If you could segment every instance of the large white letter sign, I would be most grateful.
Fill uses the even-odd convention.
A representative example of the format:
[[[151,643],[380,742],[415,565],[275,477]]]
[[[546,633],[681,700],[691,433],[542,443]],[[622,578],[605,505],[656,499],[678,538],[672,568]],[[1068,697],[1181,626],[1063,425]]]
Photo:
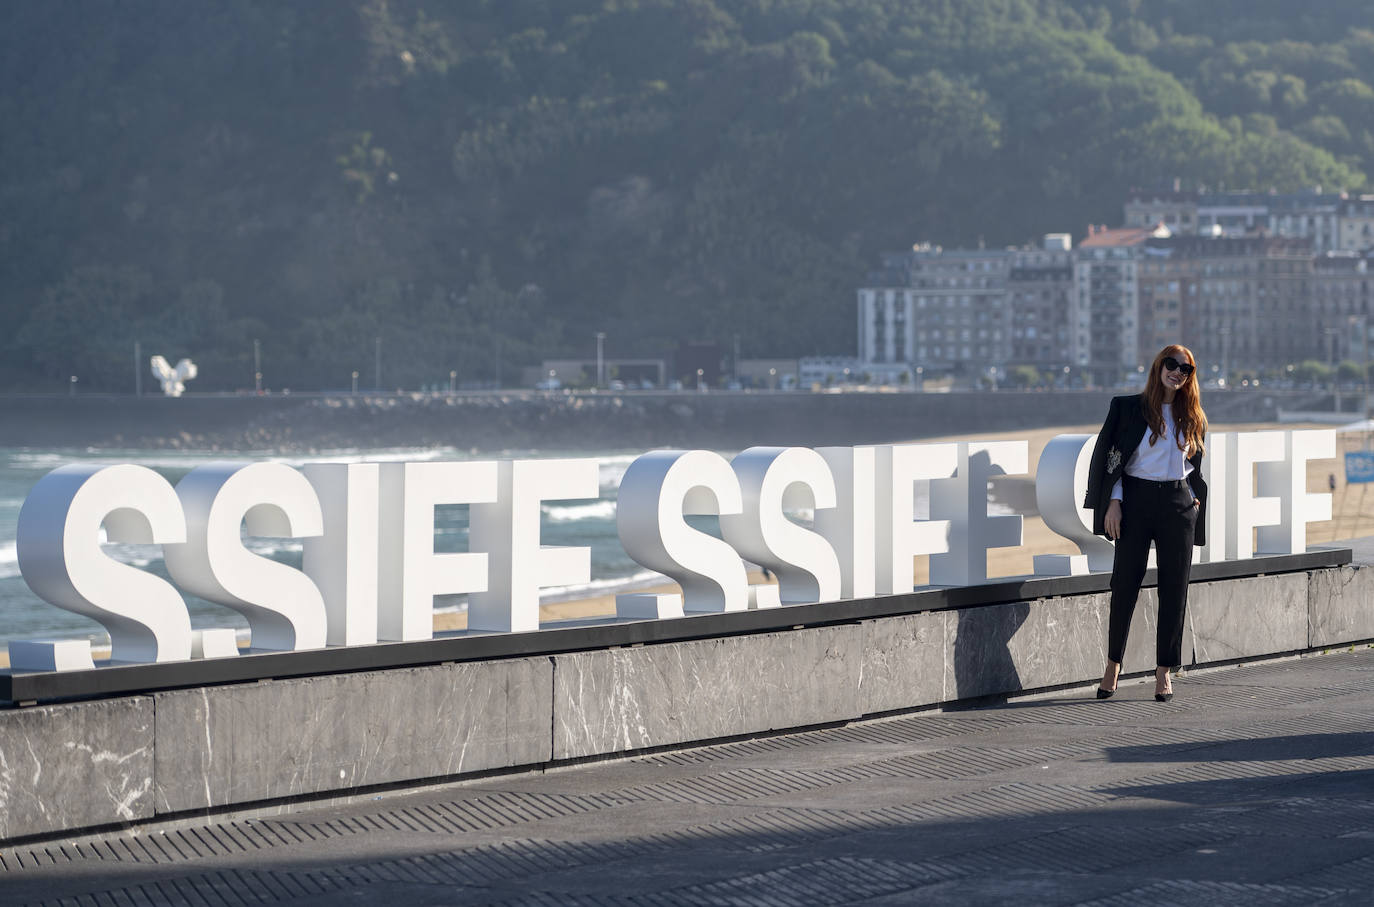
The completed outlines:
[[[673,578],[682,587],[684,612],[742,611],[748,608],[748,587],[746,571],[737,553],[727,543],[690,527],[683,518],[684,512],[734,514],[743,511],[741,488],[728,461],[711,451],[662,450],[646,453],[631,463],[620,484],[617,509],[618,536],[627,554],[639,564]]]
[[[1023,518],[1019,515],[990,516],[987,511],[987,488],[989,479],[996,474],[1020,475],[1028,470],[1028,446],[1026,441],[980,441],[976,442],[958,442],[957,471],[953,478],[931,482],[931,516],[950,520],[950,545],[949,553],[932,555],[930,559],[930,582],[941,585],[967,585],[985,582],[987,578],[987,549],[997,547],[1020,547],[1023,535]]]
[[[1231,505],[1227,515],[1227,560],[1238,560],[1252,557],[1254,552],[1254,528],[1279,524],[1280,504],[1279,498],[1255,493],[1255,464],[1281,460],[1284,453],[1284,431],[1266,431],[1236,434],[1228,458],[1227,469],[1230,481]]]
[[[303,472],[318,496],[324,521],[324,535],[305,539],[303,546],[303,570],[317,586],[323,597],[327,616],[327,644],[347,646],[377,643],[378,621],[378,572],[379,538],[378,529],[379,465],[374,463],[318,463],[305,465]]]
[[[885,446],[876,448],[877,470],[877,525],[876,538],[878,562],[877,591],[881,594],[908,593],[914,590],[914,557],[924,554],[939,554],[949,551],[950,522],[946,520],[916,521],[914,504],[915,482],[953,477],[957,467],[957,445],[952,443]]]
[[[840,596],[845,599],[872,597],[876,592],[875,519],[875,447],[826,447],[817,450],[829,466],[838,491],[837,506],[815,512],[815,529],[828,540],[838,558],[841,575]]]
[[[94,618],[110,632],[113,661],[134,662],[183,660],[191,657],[191,627],[184,600],[172,586],[160,578],[106,557],[100,549],[99,530],[103,523],[109,541],[149,544],[184,542],[188,532],[180,501],[169,483],[149,468],[131,465],[101,466],[74,464],[58,468],[39,480],[24,502],[18,520],[17,559],[24,580],[37,595],[55,606]]]
[[[1080,555],[1037,555],[1032,559],[1036,575],[1076,575],[1112,570],[1115,548],[1112,542],[1092,532],[1092,510],[1079,506],[1086,496],[1088,474],[1097,436],[1089,434],[1063,434],[1055,437],[1043,448],[1037,467],[1035,483],[1037,508],[1047,528],[1077,545]]]
[[[1307,461],[1335,457],[1335,432],[1330,430],[1287,431],[1284,441],[1284,459],[1278,463],[1263,463],[1258,466],[1258,494],[1277,498],[1280,506],[1278,525],[1258,528],[1257,548],[1260,553],[1273,554],[1303,553],[1307,550],[1306,523],[1330,520],[1332,515],[1332,502],[1330,493],[1307,494]]]
[[[789,521],[783,509],[810,506],[818,513],[836,506],[836,487],[824,457],[809,448],[752,447],[737,455],[732,462],[743,496],[743,513],[721,516],[720,522],[723,538],[746,558],[772,570],[777,574],[781,604],[797,604],[837,600],[840,594],[840,566],[834,550],[823,536]]]
[[[433,599],[435,595],[480,592],[488,587],[486,553],[434,553],[435,509],[437,505],[491,503],[497,499],[497,465],[493,461],[382,463],[380,483],[379,639],[399,641],[430,639],[433,635]]]
[[[196,467],[178,483],[176,491],[185,513],[188,532],[185,544],[164,544],[164,558],[170,576],[185,590],[241,612],[249,623],[252,648],[270,650],[295,650],[321,648],[326,645],[326,614],[323,599],[316,585],[301,572],[244,548],[241,531],[246,522],[249,536],[307,538],[323,534],[322,510],[312,487],[301,473],[285,464],[217,462]]]
[[[1208,488],[1208,498],[1204,514],[1206,539],[1206,544],[1194,549],[1194,563],[1222,562],[1226,559],[1230,494],[1229,467],[1230,456],[1229,452],[1234,442],[1234,434],[1223,433],[1209,436],[1205,439],[1205,454],[1203,462],[1203,476]]]
[[[594,499],[599,496],[599,462],[594,459],[500,461],[498,465],[498,492],[496,502],[472,505],[469,550],[485,553],[488,559],[488,589],[471,594],[468,616],[468,629],[504,632],[538,631],[539,627],[539,587],[590,581],[590,547],[540,546],[540,504],[547,500]]]

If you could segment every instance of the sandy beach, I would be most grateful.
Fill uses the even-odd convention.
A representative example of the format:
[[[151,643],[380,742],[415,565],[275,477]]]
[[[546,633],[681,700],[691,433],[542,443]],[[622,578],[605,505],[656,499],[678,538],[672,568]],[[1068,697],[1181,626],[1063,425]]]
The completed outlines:
[[[1337,434],[1338,458],[1309,462],[1307,487],[1310,492],[1326,492],[1330,475],[1336,476],[1332,521],[1308,524],[1309,543],[1319,543],[1374,534],[1374,499],[1367,500],[1369,486],[1363,484],[1346,487],[1342,457],[1346,451],[1361,449],[1367,443],[1363,434]],[[1023,521],[1023,543],[1019,548],[993,549],[988,552],[989,577],[1021,576],[1031,573],[1035,554],[1076,554],[1074,544],[1049,530],[1037,515],[1026,515]],[[940,439],[924,439],[918,443],[934,443],[941,440],[1028,440],[1030,473],[1021,480],[1010,476],[1008,481],[1030,483],[1041,453],[1048,442],[1059,434],[1097,432],[1098,425],[1087,425],[963,435]],[[613,593],[584,599],[544,603],[541,607],[541,620],[545,622],[611,616],[616,612]],[[1248,424],[1212,425],[1213,433],[1226,432],[1327,427],[1311,425]],[[435,614],[435,632],[460,630],[466,628],[466,613],[443,612]],[[917,586],[927,583],[926,558],[918,558],[914,568],[914,581]],[[674,582],[639,589],[639,591],[679,592]],[[8,666],[7,656],[0,652],[0,666]],[[750,582],[763,582],[761,575],[751,575]],[[96,658],[108,657],[108,652],[96,651]]]

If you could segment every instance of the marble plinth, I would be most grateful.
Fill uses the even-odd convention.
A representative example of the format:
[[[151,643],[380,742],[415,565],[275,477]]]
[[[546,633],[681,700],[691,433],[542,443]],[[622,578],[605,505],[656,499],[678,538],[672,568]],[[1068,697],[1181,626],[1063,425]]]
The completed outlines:
[[[559,655],[554,657],[553,755],[558,760],[844,720],[857,716],[862,633],[858,624]]]
[[[153,786],[154,770],[153,700],[149,697],[128,698],[0,711],[0,841],[68,829],[123,823],[151,817],[154,812]]]
[[[1309,580],[1307,572],[1235,579],[1221,582],[1194,583],[1189,590],[1188,622],[1193,638],[1193,663],[1203,664],[1261,655],[1279,654],[1303,650],[1307,647]],[[1183,659],[1189,663],[1186,646]]]
[[[273,681],[237,686],[156,693],[156,804],[162,813],[381,784],[437,778],[481,770],[546,762],[550,758],[551,668],[548,658],[530,658]]]
[[[943,701],[946,657],[945,628],[948,612],[928,612],[898,617],[862,621],[862,670],[858,689],[860,714],[870,714],[910,708]]]
[[[1308,599],[1308,647],[1323,648],[1374,639],[1374,568],[1348,566],[1314,571],[1309,574]]]
[[[1102,593],[964,609],[947,613],[944,700],[972,698],[1068,683],[1099,675],[1105,652],[1107,599]]]

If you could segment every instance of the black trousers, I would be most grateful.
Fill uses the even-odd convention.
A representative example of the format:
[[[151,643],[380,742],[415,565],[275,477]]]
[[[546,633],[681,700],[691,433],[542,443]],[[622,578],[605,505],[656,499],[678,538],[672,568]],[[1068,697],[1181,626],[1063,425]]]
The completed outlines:
[[[1121,537],[1116,542],[1112,576],[1109,624],[1108,659],[1119,664],[1123,661],[1130,625],[1145,571],[1151,542],[1155,545],[1159,607],[1156,665],[1175,668],[1181,664],[1181,651],[1197,509],[1193,505],[1193,494],[1186,481],[1158,482],[1125,476],[1123,480]]]

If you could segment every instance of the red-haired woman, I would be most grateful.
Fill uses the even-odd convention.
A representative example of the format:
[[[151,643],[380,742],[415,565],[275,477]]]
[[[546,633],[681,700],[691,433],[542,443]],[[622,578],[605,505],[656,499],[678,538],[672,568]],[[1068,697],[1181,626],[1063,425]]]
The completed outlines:
[[[1132,617],[1146,568],[1151,543],[1155,545],[1159,604],[1155,688],[1156,701],[1167,702],[1173,697],[1169,669],[1180,666],[1187,594],[1193,546],[1205,544],[1204,519],[1207,490],[1201,471],[1207,420],[1201,406],[1195,359],[1188,349],[1178,344],[1167,346],[1155,357],[1143,393],[1113,398],[1091,461],[1086,506],[1094,511],[1094,532],[1116,541],[1111,591],[1107,661],[1097,698],[1109,698],[1116,690]]]

